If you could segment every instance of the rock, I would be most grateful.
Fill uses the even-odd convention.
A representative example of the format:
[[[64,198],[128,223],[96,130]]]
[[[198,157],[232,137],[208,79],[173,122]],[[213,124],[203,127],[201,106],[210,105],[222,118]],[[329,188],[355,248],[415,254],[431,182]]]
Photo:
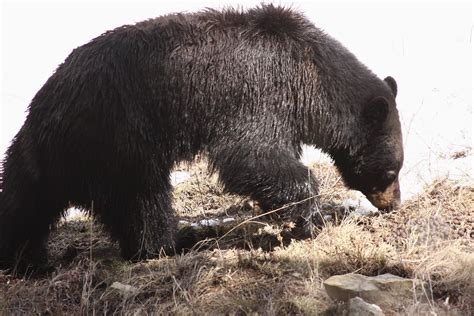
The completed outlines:
[[[413,303],[414,299],[421,300],[424,296],[422,288],[423,284],[417,280],[407,279],[390,274],[385,274],[373,277],[368,277],[363,275],[351,274],[333,276],[329,278],[324,282],[324,286],[329,296],[334,300],[347,302],[352,298],[359,297],[369,303],[378,305],[383,308],[396,308],[403,305]]]
[[[229,223],[235,221],[235,218],[231,217],[227,217],[229,218],[224,218],[222,221],[222,223]]]
[[[133,295],[138,293],[138,289],[136,287],[129,285],[123,284],[119,282],[113,282],[113,283],[110,287],[113,289],[117,290],[122,293],[122,294],[127,296],[129,295]]]
[[[236,219],[232,217],[221,218],[208,219],[204,219],[197,222],[190,222],[186,220],[179,220],[178,224],[182,227],[187,227],[189,226],[194,228],[209,227],[214,227],[223,224],[228,224],[233,222],[237,220]]]
[[[185,226],[189,226],[192,224],[188,221],[184,220],[179,220],[178,223],[178,225]]]
[[[335,305],[326,310],[318,315],[325,316],[381,316],[385,315],[381,308],[374,304],[370,304],[366,302],[360,297],[355,297],[342,304]]]
[[[204,219],[202,221],[201,219],[198,223],[194,223],[190,226],[196,225],[197,226],[212,226],[210,227],[218,226],[220,223],[221,222],[217,219]]]
[[[376,214],[379,212],[377,208],[370,203],[365,196],[361,196],[357,199],[355,199],[349,198],[343,201],[342,206],[343,207],[346,214],[353,214],[361,216],[368,216]]]
[[[350,299],[348,303],[347,304],[347,315],[354,316],[383,316],[384,314],[381,308],[378,306],[374,304],[370,304],[366,302],[361,298],[360,297],[356,297],[351,299]]]

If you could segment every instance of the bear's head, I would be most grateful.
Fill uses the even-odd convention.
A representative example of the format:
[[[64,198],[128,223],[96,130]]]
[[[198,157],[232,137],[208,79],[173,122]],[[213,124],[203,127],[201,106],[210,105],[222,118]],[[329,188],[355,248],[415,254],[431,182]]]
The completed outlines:
[[[336,154],[334,158],[345,182],[350,188],[358,190],[365,194],[371,203],[382,211],[388,211],[400,207],[400,192],[398,176],[403,163],[403,146],[400,122],[395,100],[397,92],[397,84],[391,76],[384,79],[384,88],[379,95],[373,96],[363,107],[361,111],[361,143],[351,149],[349,153],[345,152],[344,157]]]

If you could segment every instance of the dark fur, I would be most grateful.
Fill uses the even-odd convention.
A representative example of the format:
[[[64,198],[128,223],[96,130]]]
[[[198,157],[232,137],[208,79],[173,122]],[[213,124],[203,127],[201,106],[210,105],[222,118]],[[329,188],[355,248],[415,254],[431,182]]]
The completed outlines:
[[[291,10],[270,5],[243,12],[232,10],[217,11],[209,10],[195,14],[176,14],[121,27],[100,36],[73,51],[32,100],[26,122],[12,142],[4,161],[3,190],[0,199],[0,265],[6,267],[46,262],[48,231],[70,203],[91,210],[119,242],[124,258],[135,259],[156,255],[162,248],[169,253],[173,250],[176,230],[176,219],[171,208],[169,175],[173,164],[183,160],[191,160],[197,153],[206,152],[214,170],[219,172],[221,181],[229,191],[252,197],[266,210],[313,197],[300,205],[289,208],[279,214],[284,218],[290,218],[306,229],[318,219],[317,181],[299,161],[302,143],[317,145],[332,156],[348,185],[365,193],[388,186],[391,180],[383,179],[387,170],[399,171],[402,161],[401,136],[391,79],[389,85],[375,76],[339,43],[322,32],[301,15]]]

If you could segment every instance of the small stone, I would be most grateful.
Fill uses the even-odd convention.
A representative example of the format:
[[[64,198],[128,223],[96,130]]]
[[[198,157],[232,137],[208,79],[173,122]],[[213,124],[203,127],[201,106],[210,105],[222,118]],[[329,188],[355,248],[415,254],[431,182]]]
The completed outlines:
[[[326,214],[327,215],[323,215],[324,220],[327,221],[331,221],[332,219],[332,215]]]
[[[119,282],[114,282],[110,287],[113,289],[117,290],[123,294],[126,295],[133,295],[137,293],[138,293],[138,289],[136,287],[129,285],[124,284]]]
[[[203,219],[205,220],[200,220],[199,223],[200,226],[216,226],[220,224],[221,223],[217,220],[213,219]]]
[[[347,304],[347,310],[348,314],[346,315],[355,316],[383,316],[384,314],[381,308],[378,306],[374,304],[370,304],[366,302],[361,298],[360,297],[356,297],[351,299],[350,299],[348,303]]]
[[[229,218],[225,218],[221,221],[224,223],[227,223],[235,221],[235,218],[231,217],[227,217]]]

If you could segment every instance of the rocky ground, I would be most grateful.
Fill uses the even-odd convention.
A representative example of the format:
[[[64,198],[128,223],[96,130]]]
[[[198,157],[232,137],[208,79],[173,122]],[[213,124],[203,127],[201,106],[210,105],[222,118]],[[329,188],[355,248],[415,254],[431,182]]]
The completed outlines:
[[[474,311],[474,187],[442,179],[425,188],[423,192],[404,203],[402,209],[391,214],[362,216],[355,212],[346,213],[362,207],[347,200],[358,201],[359,194],[345,189],[337,172],[330,163],[312,164],[311,169],[321,181],[321,198],[326,210],[337,210],[314,239],[295,241],[283,246],[281,233],[286,227],[260,219],[261,211],[252,201],[224,193],[215,176],[207,173],[205,160],[193,165],[177,167],[174,206],[181,219],[182,229],[193,228],[202,239],[187,254],[135,263],[124,262],[119,256],[118,248],[95,223],[83,215],[61,222],[50,239],[50,257],[55,270],[48,276],[18,278],[0,272],[0,309],[1,313],[54,314],[116,313],[227,314],[315,314],[336,315],[360,312],[375,315],[415,314],[466,315]],[[376,276],[391,273],[390,281],[366,280],[364,276]]]

